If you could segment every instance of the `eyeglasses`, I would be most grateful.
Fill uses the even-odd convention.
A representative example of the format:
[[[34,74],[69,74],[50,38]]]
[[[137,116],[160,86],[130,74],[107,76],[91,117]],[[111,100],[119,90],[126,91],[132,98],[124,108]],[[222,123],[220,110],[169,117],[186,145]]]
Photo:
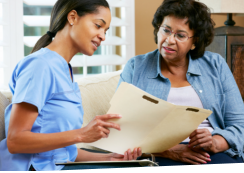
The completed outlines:
[[[189,37],[187,33],[183,32],[179,32],[175,33],[173,32],[169,29],[163,26],[159,26],[159,32],[165,36],[171,36],[172,32],[174,35],[175,39],[181,42],[187,41],[189,38],[193,38],[195,36]]]

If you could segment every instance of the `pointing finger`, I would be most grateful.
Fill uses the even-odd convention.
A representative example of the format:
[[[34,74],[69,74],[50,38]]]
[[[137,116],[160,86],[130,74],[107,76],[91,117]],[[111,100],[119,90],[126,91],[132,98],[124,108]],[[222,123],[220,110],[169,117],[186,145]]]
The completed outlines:
[[[123,117],[121,115],[117,114],[107,114],[105,115],[97,115],[96,118],[98,118],[102,120],[107,120],[116,118],[117,119]]]

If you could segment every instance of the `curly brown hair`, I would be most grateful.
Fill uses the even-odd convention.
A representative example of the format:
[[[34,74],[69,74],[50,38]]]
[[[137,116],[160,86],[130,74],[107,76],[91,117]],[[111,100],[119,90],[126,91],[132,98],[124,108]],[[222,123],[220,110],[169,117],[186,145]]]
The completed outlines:
[[[157,10],[155,14],[153,19],[152,24],[154,28],[154,36],[156,44],[157,44],[157,35],[159,28],[163,21],[165,16],[172,15],[178,18],[188,18],[187,24],[188,23],[189,24],[189,28],[194,31],[195,44],[196,48],[194,50],[190,50],[191,58],[196,59],[203,56],[205,49],[208,45],[210,45],[213,40],[214,36],[214,27],[215,23],[214,22],[211,18],[211,13],[209,8],[204,4],[195,0],[164,0],[160,7]]]

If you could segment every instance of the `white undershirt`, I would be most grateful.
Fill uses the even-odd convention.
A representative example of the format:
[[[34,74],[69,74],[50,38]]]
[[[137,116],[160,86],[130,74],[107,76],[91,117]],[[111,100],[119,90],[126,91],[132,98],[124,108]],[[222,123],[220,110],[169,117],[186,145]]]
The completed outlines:
[[[204,108],[203,107],[202,103],[198,95],[195,90],[194,90],[192,86],[187,86],[185,87],[175,88],[171,88],[169,93],[167,101],[173,104],[178,105],[187,106],[191,106],[200,108]],[[213,130],[213,129],[211,125],[207,119],[205,119],[198,127],[198,129],[207,128],[211,133]],[[188,138],[181,142],[188,142],[191,140]]]

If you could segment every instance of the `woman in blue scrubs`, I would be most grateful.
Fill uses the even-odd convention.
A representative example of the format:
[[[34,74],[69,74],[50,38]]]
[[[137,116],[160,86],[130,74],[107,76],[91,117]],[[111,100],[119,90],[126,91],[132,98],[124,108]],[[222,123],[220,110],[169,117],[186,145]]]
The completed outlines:
[[[107,138],[109,134],[109,128],[113,128],[120,130],[119,125],[106,120],[122,118],[120,115],[114,114],[101,115],[97,116],[85,127],[81,128],[83,121],[83,112],[81,96],[78,86],[73,80],[72,68],[69,63],[74,55],[79,52],[89,56],[93,54],[104,40],[111,21],[111,15],[108,3],[104,0],[58,0],[53,9],[51,19],[49,31],[38,41],[30,55],[22,59],[17,65],[14,70],[10,81],[9,86],[13,95],[12,104],[7,107],[5,111],[5,128],[7,138],[0,142],[0,170],[26,171],[31,168],[38,171],[51,170],[61,170],[65,166],[58,166],[54,164],[58,162],[77,161],[103,161],[132,160],[141,155],[141,149],[136,147],[133,151],[127,150],[124,155],[114,154],[101,154],[88,152],[77,148],[74,144],[79,142],[90,143],[96,141],[102,138]]]

